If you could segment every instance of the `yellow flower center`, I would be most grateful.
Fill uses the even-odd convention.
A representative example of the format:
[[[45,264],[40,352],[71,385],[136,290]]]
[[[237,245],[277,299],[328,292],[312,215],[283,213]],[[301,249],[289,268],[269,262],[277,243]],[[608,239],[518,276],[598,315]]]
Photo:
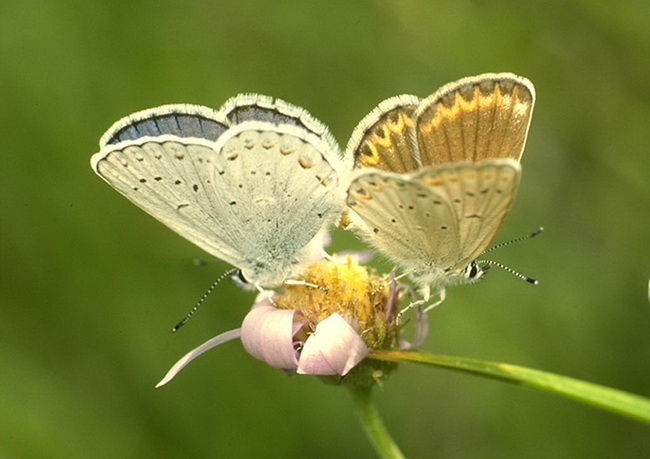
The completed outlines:
[[[395,283],[358,264],[351,255],[343,263],[327,260],[312,264],[296,279],[300,284],[285,286],[275,301],[278,308],[298,310],[306,318],[312,331],[317,323],[337,312],[351,324],[358,332],[370,349],[378,349],[390,347],[395,341],[398,329],[395,318],[399,304],[399,295],[395,295],[395,304],[390,304],[391,291],[396,288]]]

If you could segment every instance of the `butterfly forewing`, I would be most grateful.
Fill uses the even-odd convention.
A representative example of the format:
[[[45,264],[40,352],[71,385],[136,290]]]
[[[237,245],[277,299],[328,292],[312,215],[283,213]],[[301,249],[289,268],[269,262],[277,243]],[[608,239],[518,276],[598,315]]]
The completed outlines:
[[[232,98],[225,102],[221,110],[225,118],[233,125],[240,124],[247,121],[268,122],[276,125],[293,126],[303,129],[329,143],[331,151],[338,151],[338,146],[326,126],[304,109],[279,99],[259,94],[243,94]]]
[[[458,224],[454,208],[444,193],[444,189],[427,186],[405,176],[379,171],[360,174],[353,180],[348,194],[347,205],[353,211],[352,218],[361,218],[361,222],[355,222],[363,236],[388,257],[407,267],[412,268],[430,264],[438,266],[445,264],[459,251]]]
[[[487,74],[479,76],[463,79],[445,86],[421,103],[415,115],[417,122],[416,134],[418,150],[423,166],[432,166],[465,161],[475,163],[490,159],[512,158],[519,161],[525,144],[534,103],[535,94],[532,84],[526,79],[510,74]]]
[[[214,195],[213,184],[213,170],[218,160],[216,150],[208,143],[201,143],[197,138],[192,142],[181,143],[178,138],[162,137],[158,139],[145,138],[140,142],[127,142],[98,154],[93,158],[96,172],[117,190],[138,206],[172,229],[211,254],[232,263],[236,257],[232,237],[226,231],[216,213],[218,197]]]
[[[456,272],[463,269],[486,249],[493,239],[510,209],[517,191],[520,177],[520,166],[516,161],[505,159],[485,162],[479,165],[459,164],[438,168],[425,168],[414,177],[415,181],[437,193],[453,208],[454,215],[453,219],[459,223],[455,234],[458,240],[456,252],[448,252],[444,257],[444,267]],[[432,239],[431,244],[437,245]]]

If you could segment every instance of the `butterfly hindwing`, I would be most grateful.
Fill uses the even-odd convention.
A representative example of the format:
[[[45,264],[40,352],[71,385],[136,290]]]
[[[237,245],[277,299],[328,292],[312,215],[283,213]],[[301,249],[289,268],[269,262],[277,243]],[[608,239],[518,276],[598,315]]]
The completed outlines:
[[[355,129],[347,147],[348,154],[354,156],[354,168],[370,167],[398,173],[411,172],[423,167],[463,162],[476,163],[490,159],[510,158],[520,160],[526,140],[535,99],[535,91],[531,82],[524,78],[508,73],[491,73],[462,79],[444,86],[423,100],[411,95],[396,96],[383,101],[361,121]]]
[[[100,144],[101,148],[127,141],[133,141],[145,137],[159,137],[165,135],[171,135],[181,138],[192,138],[216,141],[226,130],[230,124],[226,117],[221,113],[207,107],[187,104],[171,104],[140,111],[119,120],[101,137]]]
[[[348,154],[353,155],[355,168],[369,167],[401,173],[413,171],[419,167],[419,161],[411,143],[415,125],[414,114],[421,100],[415,96],[403,95],[385,100],[358,124],[354,131],[347,148]]]

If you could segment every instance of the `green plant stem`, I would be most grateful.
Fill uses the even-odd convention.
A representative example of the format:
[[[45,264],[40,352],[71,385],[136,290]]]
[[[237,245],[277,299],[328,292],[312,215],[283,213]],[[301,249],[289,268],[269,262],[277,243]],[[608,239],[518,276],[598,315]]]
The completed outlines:
[[[559,395],[646,423],[650,424],[650,400],[640,396],[615,389],[564,376],[519,366],[502,363],[465,358],[406,351],[373,351],[368,358],[393,362],[410,362],[446,368],[500,380]]]
[[[405,457],[388,432],[373,402],[371,388],[352,388],[350,391],[361,423],[368,438],[381,458],[392,459],[402,459]]]

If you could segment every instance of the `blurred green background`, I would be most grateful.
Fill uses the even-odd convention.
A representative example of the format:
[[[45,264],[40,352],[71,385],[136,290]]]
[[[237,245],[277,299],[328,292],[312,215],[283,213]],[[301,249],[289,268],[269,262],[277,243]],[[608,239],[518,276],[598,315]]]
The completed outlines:
[[[481,285],[451,289],[445,304],[430,314],[431,332],[424,351],[496,360],[548,370],[645,395],[650,394],[649,251],[650,8],[647,1],[415,1],[219,2],[26,0],[0,3],[0,241],[2,265],[0,283],[0,458],[244,457],[375,457],[358,424],[347,392],[310,377],[290,377],[251,358],[236,341],[204,355],[164,389],[152,388],[176,359],[208,338],[238,326],[255,296],[226,283],[219,287],[193,321],[176,336],[168,332],[226,266],[194,267],[191,260],[207,256],[127,201],[93,174],[88,163],[102,133],[117,119],[137,110],[175,101],[217,107],[239,92],[260,92],[303,106],[329,126],[343,147],[357,122],[384,98],[406,92],[425,97],[448,81],[489,71],[509,71],[528,77],[536,86],[538,98],[523,164],[524,177],[516,203],[496,241],[504,241],[545,225],[547,231],[538,239],[495,252],[491,257],[542,281],[536,288],[495,269]],[[649,457],[649,429],[626,419],[545,394],[453,372],[404,365],[377,394],[377,404],[407,457],[480,457]],[[351,236],[336,232],[332,250],[363,247]],[[391,265],[375,263],[384,272]]]

